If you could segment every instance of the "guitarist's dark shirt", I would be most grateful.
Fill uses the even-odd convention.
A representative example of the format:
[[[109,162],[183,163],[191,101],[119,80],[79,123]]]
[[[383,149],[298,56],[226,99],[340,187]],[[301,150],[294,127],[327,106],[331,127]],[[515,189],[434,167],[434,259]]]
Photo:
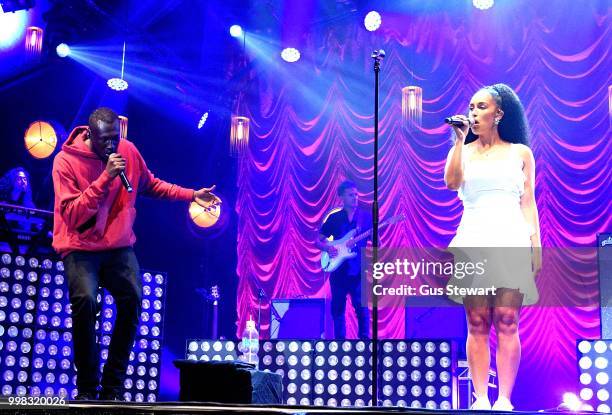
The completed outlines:
[[[345,209],[330,214],[319,232],[327,237],[332,236],[334,240],[342,239],[349,231],[358,227],[357,234],[367,231],[372,227],[372,218],[371,213],[362,208],[358,208],[353,216],[353,220],[349,222],[347,213]],[[342,265],[332,274],[356,276],[360,276],[361,272],[361,260],[362,248],[365,248],[369,238],[363,238],[352,250],[358,254],[354,258],[345,260]]]

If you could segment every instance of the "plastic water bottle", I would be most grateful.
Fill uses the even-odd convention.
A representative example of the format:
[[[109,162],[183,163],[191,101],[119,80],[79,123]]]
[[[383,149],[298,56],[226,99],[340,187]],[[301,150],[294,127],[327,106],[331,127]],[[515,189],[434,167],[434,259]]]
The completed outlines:
[[[250,316],[246,324],[245,330],[243,331],[242,338],[242,343],[241,347],[242,355],[240,358],[242,361],[253,364],[258,368],[259,358],[258,359],[259,343],[259,336],[256,327],[255,323]]]

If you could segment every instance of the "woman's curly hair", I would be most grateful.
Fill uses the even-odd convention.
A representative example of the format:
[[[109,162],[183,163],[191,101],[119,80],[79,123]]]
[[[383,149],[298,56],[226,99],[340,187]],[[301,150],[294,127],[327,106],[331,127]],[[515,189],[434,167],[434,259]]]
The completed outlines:
[[[530,134],[524,108],[519,98],[512,88],[502,82],[494,85],[482,88],[491,94],[497,105],[500,107],[504,114],[498,126],[498,131],[501,139],[507,142],[523,144],[529,146],[529,136]],[[464,143],[467,144],[478,139],[477,135],[473,134],[469,129]]]

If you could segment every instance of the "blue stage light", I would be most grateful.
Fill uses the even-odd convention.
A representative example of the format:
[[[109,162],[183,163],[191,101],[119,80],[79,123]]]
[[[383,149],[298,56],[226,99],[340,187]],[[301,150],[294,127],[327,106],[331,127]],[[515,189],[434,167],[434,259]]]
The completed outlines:
[[[199,121],[198,125],[198,129],[200,129],[203,127],[207,120],[209,115],[209,113],[208,111],[204,113]]]
[[[230,35],[233,37],[237,38],[242,36],[243,35],[243,31],[240,25],[232,25],[230,28]]]
[[[18,42],[24,32],[27,22],[27,14],[23,10],[15,13],[0,13],[0,50],[11,48],[14,44]]]
[[[371,11],[365,16],[364,21],[365,28],[369,31],[376,31],[381,25],[382,20],[381,16],[378,12],[374,11]]]
[[[71,51],[70,52],[70,47],[66,44],[65,43],[61,43],[56,47],[56,51],[59,57],[64,58],[69,56]]]
[[[113,90],[118,91],[118,92],[126,90],[128,87],[128,83],[124,80],[120,78],[112,78],[107,81],[107,83],[108,87]]]

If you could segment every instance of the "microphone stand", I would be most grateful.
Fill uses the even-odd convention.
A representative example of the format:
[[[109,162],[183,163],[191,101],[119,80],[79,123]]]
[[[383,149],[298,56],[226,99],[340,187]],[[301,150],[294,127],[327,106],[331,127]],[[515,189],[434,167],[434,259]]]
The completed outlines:
[[[374,177],[373,194],[373,219],[372,238],[373,252],[372,263],[376,263],[378,258],[379,234],[378,226],[379,222],[378,183],[378,159],[379,137],[379,76],[381,60],[385,57],[385,52],[381,49],[373,52],[371,56],[374,61],[375,87],[374,102],[374,160],[373,173]],[[370,286],[370,295],[372,295],[372,406],[376,407],[379,406],[378,394],[379,388],[378,363],[378,298],[374,294]]]
[[[266,295],[265,291],[261,288],[259,288],[258,295],[258,319],[257,326],[260,332],[260,337],[261,335],[261,328],[260,324],[261,318],[261,305],[262,299],[266,297]]]

